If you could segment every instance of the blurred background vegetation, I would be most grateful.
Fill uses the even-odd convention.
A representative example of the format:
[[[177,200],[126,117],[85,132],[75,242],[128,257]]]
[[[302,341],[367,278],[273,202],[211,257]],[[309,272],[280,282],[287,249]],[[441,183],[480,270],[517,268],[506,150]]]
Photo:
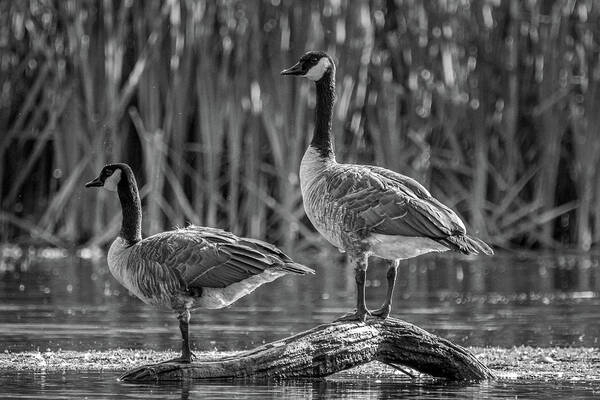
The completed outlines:
[[[331,0],[309,1],[271,0],[164,0],[7,0],[0,2],[0,241],[64,246],[104,244],[113,239],[121,224],[116,195],[83,189],[83,183],[96,176],[105,162],[130,162],[142,188],[145,234],[191,223],[220,227],[239,233],[273,241],[295,254],[324,244],[304,216],[297,174],[299,163],[311,134],[315,102],[313,86],[306,80],[282,78],[278,74],[308,49],[326,50],[337,62],[337,101],[334,117],[338,161],[375,163],[416,178],[463,217],[472,231],[500,248],[575,248],[586,251],[600,243],[600,121],[600,4],[591,0],[479,0]]]

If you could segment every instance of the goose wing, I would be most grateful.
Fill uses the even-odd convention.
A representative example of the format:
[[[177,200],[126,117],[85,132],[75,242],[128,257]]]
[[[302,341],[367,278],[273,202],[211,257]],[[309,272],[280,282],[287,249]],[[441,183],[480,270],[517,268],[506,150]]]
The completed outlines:
[[[290,258],[274,246],[257,240],[241,238],[231,233],[219,229],[191,226],[186,228],[158,234],[143,240],[137,254],[143,259],[157,263],[166,268],[173,271],[183,286],[187,289],[207,287],[216,288],[222,288],[262,273],[267,269],[276,268],[292,273],[302,274],[314,272],[309,268],[293,262]]]
[[[331,176],[329,189],[338,204],[347,210],[351,210],[352,230],[358,230],[366,236],[370,233],[418,237],[426,237],[438,239],[465,234],[465,226],[458,216],[450,209],[431,196],[429,192],[415,180],[384,168],[372,166],[348,165]]]

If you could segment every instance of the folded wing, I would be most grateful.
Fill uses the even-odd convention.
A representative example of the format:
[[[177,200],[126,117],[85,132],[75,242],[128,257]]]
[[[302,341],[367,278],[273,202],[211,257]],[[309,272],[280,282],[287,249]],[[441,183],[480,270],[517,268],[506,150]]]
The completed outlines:
[[[312,273],[311,269],[300,264],[295,263],[286,255],[274,246],[257,240],[241,238],[231,233],[219,229],[191,226],[189,227],[155,235],[143,240],[138,251],[140,257],[157,264],[174,272],[182,286],[187,289],[200,288],[223,288],[262,273],[269,269],[276,269],[286,272],[299,274]]]
[[[329,190],[339,207],[343,207],[352,214],[354,229],[361,230],[364,234],[375,233],[405,236],[439,238],[465,233],[464,225],[458,216],[451,210],[432,197],[426,189],[412,179],[385,169],[376,167],[349,165],[346,170],[339,171],[336,175],[331,177]]]

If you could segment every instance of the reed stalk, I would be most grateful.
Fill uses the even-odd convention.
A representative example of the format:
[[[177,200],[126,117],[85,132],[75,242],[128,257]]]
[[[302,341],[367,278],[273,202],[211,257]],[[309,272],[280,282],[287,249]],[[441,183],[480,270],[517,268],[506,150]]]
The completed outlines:
[[[398,1],[279,2],[267,0],[158,1],[68,0],[61,2],[26,1],[0,3],[0,147],[1,241],[15,240],[29,234],[49,243],[103,244],[116,228],[114,198],[82,190],[83,181],[96,175],[105,162],[129,161],[148,194],[144,198],[144,233],[153,233],[191,222],[215,226],[276,242],[290,252],[325,247],[304,216],[297,175],[299,163],[313,127],[314,91],[310,82],[282,78],[277,74],[309,49],[327,50],[337,61],[337,103],[333,114],[337,157],[344,162],[376,163],[416,178],[441,200],[455,208],[477,234],[501,247],[554,247],[560,244],[585,250],[600,244],[600,200],[598,118],[598,31],[600,7],[585,1],[552,1],[446,2]]]

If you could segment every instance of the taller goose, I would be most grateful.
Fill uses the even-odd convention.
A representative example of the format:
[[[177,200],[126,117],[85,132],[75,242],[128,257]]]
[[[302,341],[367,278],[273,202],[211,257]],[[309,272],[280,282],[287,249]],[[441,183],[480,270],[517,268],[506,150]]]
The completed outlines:
[[[121,203],[123,217],[121,231],[110,247],[107,258],[110,271],[121,284],[145,303],[168,308],[176,312],[182,337],[182,356],[171,361],[189,363],[192,355],[189,342],[189,329],[190,311],[197,308],[219,309],[227,306],[264,284],[287,274],[301,275],[315,273],[312,269],[295,262],[276,247],[259,240],[240,237],[220,229],[195,226],[164,232],[142,239],[141,233],[142,211],[136,181],[130,167],[125,164],[111,164],[105,166],[98,177],[87,183],[86,187],[100,187],[117,192]]]
[[[307,216],[316,228],[329,242],[348,255],[353,265],[357,290],[356,311],[340,319],[347,320],[364,320],[368,314],[386,318],[390,313],[398,261],[431,252],[458,251],[467,254],[493,254],[492,249],[484,242],[467,234],[463,222],[452,210],[437,200],[417,181],[393,171],[375,166],[338,163],[335,158],[332,131],[332,111],[335,99],[335,66],[333,60],[324,52],[312,51],[303,55],[295,65],[282,71],[281,74],[305,77],[316,83],[316,103],[314,133],[300,165],[300,182],[304,206]],[[380,308],[371,312],[365,306],[365,282],[369,255],[388,260],[386,300]]]

